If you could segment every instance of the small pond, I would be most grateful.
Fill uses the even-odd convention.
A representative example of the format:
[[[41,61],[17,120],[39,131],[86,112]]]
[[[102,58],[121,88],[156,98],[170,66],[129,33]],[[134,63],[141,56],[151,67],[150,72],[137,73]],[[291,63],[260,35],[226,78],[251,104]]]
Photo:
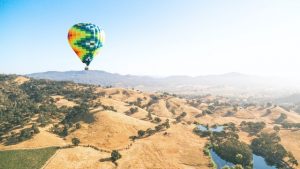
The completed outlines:
[[[255,155],[254,153],[253,155],[253,169],[276,169],[276,167],[275,166],[271,166],[266,163],[263,157]],[[221,169],[226,165],[232,167],[230,166],[234,166],[234,164],[226,161],[227,160],[224,160],[220,157],[211,149],[210,151],[212,158],[216,164],[217,165],[217,169]]]
[[[209,128],[210,131],[215,132],[220,132],[224,130],[224,126],[215,126],[217,127],[213,127]],[[206,126],[200,125],[197,126],[200,131],[207,131],[207,130]]]
[[[276,169],[276,168],[275,166],[271,166],[267,164],[263,157],[259,156],[253,154],[253,168],[256,169]]]

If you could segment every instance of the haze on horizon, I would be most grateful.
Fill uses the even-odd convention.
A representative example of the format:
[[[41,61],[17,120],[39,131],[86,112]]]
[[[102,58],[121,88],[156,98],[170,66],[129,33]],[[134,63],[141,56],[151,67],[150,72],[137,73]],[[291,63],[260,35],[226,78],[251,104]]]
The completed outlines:
[[[0,44],[1,56],[0,73],[9,73],[24,74],[37,72],[52,71],[82,70],[84,66],[79,60],[67,42],[67,31],[74,24],[81,22],[92,22],[103,28],[106,33],[106,43],[100,56],[96,57],[90,67],[92,69],[124,74],[161,76],[176,75],[187,75],[194,76],[212,74],[222,74],[230,72],[236,72],[253,75],[267,76],[298,77],[300,73],[299,61],[300,51],[300,1],[259,0],[251,1],[202,1],[192,0],[187,2],[182,0],[166,1],[155,0],[151,1],[86,1],[82,2],[76,1],[49,1],[20,0],[14,1],[0,0],[0,18],[1,22],[0,35]]]

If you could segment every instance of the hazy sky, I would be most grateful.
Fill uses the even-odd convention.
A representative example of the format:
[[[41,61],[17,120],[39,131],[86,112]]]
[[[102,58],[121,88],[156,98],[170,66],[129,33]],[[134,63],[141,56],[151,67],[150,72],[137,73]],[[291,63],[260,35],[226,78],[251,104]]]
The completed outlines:
[[[217,74],[231,72],[237,72],[256,75],[289,76],[300,76],[300,0],[254,0],[248,1],[238,0],[127,0],[88,1],[54,0],[0,0],[0,73],[16,73],[21,74],[53,70],[57,71],[76,70],[83,70],[84,66],[70,47],[67,40],[68,29],[74,24],[81,22],[92,22],[103,28],[106,33],[106,42],[101,55],[95,58],[89,68],[124,74],[153,75],[157,76],[176,75],[192,75]]]

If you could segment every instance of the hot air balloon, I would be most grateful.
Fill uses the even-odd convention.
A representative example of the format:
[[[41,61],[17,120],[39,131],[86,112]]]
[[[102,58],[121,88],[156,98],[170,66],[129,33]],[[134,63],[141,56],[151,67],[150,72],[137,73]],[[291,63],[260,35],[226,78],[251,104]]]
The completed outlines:
[[[103,45],[105,39],[105,35],[103,29],[101,29],[96,25],[89,23],[78,23],[71,27],[68,33],[68,40],[70,45],[74,51],[83,63],[86,64],[85,70],[88,70],[88,66],[92,61],[94,57],[98,54]]]

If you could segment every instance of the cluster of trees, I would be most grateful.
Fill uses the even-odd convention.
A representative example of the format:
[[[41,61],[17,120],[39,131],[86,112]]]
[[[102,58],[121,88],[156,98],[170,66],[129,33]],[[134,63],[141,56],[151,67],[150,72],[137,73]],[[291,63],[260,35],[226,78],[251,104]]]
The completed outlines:
[[[42,126],[44,126],[50,123],[52,119],[59,119],[64,117],[66,112],[67,114],[65,120],[68,121],[74,117],[73,113],[67,112],[70,110],[64,107],[58,108],[55,104],[55,100],[50,96],[57,95],[63,95],[66,99],[75,101],[77,103],[87,102],[92,99],[98,97],[98,93],[94,93],[94,86],[88,85],[82,85],[79,87],[75,83],[69,82],[61,82],[45,80],[36,80],[32,79],[18,86],[14,81],[15,76],[10,76],[0,75],[0,137],[6,135],[13,130],[18,128],[22,128],[31,121],[33,116],[38,115],[37,123]],[[80,109],[82,108],[76,107],[74,107]],[[78,112],[77,110],[72,112]]]
[[[210,150],[212,147],[212,145],[208,143],[206,143],[204,147],[203,152],[205,156],[209,156],[210,157],[210,161],[208,165],[209,168],[217,168],[216,164],[213,159],[211,155]]]
[[[13,84],[10,86],[6,84],[3,81],[3,85],[0,81],[0,136],[6,134],[12,130],[16,128],[25,126],[36,113],[38,113],[38,106],[31,100],[28,97],[23,91],[18,88],[18,86],[14,86]]]
[[[266,127],[266,126],[265,122],[250,122],[242,121],[240,125],[241,130],[247,132],[251,135],[255,135],[259,133],[260,131]]]
[[[252,152],[249,146],[245,143],[241,142],[237,139],[226,139],[225,141],[218,144],[214,146],[214,150],[218,155],[224,159],[229,161],[235,164],[240,164],[243,166],[251,166],[252,160]]]
[[[224,128],[225,131],[234,132],[240,131],[239,130],[234,123],[230,122],[231,123],[227,123],[223,124]]]
[[[150,121],[151,120],[153,119],[152,115],[150,111],[148,111],[147,117]]]
[[[181,121],[187,114],[186,112],[182,112],[180,115],[175,118],[177,123]]]
[[[252,166],[252,151],[250,147],[246,143],[242,142],[239,141],[239,137],[238,136],[235,132],[229,131],[224,131],[222,132],[213,132],[210,138],[213,150],[223,159],[224,159],[235,164],[239,164],[245,167],[246,168],[251,168]]]
[[[196,100],[192,99],[194,100],[187,100],[187,103],[193,107],[197,108],[197,107],[202,103],[201,100]]]
[[[117,112],[117,110],[113,107],[115,106],[110,106],[102,104],[100,101],[96,102],[91,102],[85,101],[87,102],[82,101],[78,103],[80,104],[84,104],[88,105],[88,107],[91,107],[96,108],[100,106],[105,110],[107,110]],[[137,112],[137,108],[132,108],[133,109],[131,109],[127,112],[125,113],[129,113],[135,111],[135,109],[136,109]],[[88,103],[90,104],[85,104],[87,103]]]
[[[124,113],[127,115],[131,115],[137,112],[138,112],[138,107],[132,107],[127,111]]]
[[[234,111],[228,110],[225,115],[225,117],[229,117],[234,115],[236,113]]]
[[[110,106],[102,105],[103,109],[106,110],[117,112],[117,110],[112,106]]]
[[[207,109],[202,111],[202,115],[213,114],[213,112],[211,110]]]
[[[101,94],[97,93],[94,93],[95,89],[95,86],[91,85],[83,84],[81,84],[79,88],[75,83],[71,82],[61,81],[39,80],[35,80],[31,79],[31,80],[23,84],[22,84],[20,88],[25,91],[28,96],[37,102],[41,102],[42,101],[46,98],[50,96],[57,95],[63,95],[66,99],[71,100],[76,102],[79,100],[83,100],[85,101],[95,99]]]
[[[53,127],[50,128],[50,131],[55,134],[60,135],[58,136],[64,137],[68,136],[70,132],[74,132],[76,130],[81,128],[81,124],[79,123],[75,123],[75,126],[71,121],[70,123],[60,124],[54,124]]]
[[[289,167],[286,165],[294,166],[298,166],[298,162],[294,157],[292,153],[287,151],[280,143],[280,137],[276,134],[278,133],[266,133],[262,132],[264,133],[259,134],[257,138],[253,139],[252,144],[251,142],[251,147],[254,153],[256,154],[264,157],[268,164],[272,165],[276,165],[279,168]]]
[[[159,117],[155,117],[153,120],[154,123],[160,123],[161,121],[161,119]]]
[[[22,88],[13,81],[15,76],[0,75],[0,141],[8,141],[8,144],[14,144],[15,142],[19,142],[26,139],[30,134],[26,133],[31,133],[29,128],[18,133],[12,131],[16,129],[22,128],[30,122],[32,117],[39,112],[39,106],[35,102],[33,98],[26,94]]]
[[[81,119],[81,117],[89,112],[89,105],[84,102],[83,101],[80,105],[72,107],[68,109],[67,113],[61,123],[66,124],[70,123],[75,122],[79,119]]]
[[[60,124],[55,124],[50,130],[51,132],[60,136],[63,137],[67,136],[69,133],[69,126],[70,125],[66,124],[62,126],[58,125]]]
[[[212,132],[213,131],[207,130],[203,131],[198,129],[197,127],[193,129],[193,132],[200,136],[201,137],[206,137],[211,136]]]
[[[171,94],[167,92],[163,92],[161,96],[163,97],[172,96]]]
[[[135,106],[143,108],[142,103],[143,99],[139,98],[136,99],[138,100],[128,103],[131,105],[135,105]]]
[[[211,104],[213,105],[209,105],[208,108],[208,110],[213,111],[216,109],[215,105]]]
[[[130,95],[128,91],[124,90],[122,92],[123,95],[128,96]]]
[[[60,122],[56,124],[54,124],[50,131],[62,137],[66,137],[69,133],[81,128],[80,122],[79,124],[78,121],[83,120],[84,120],[87,122],[89,122],[94,120],[93,116],[89,114],[89,105],[84,102],[81,102],[80,105],[68,108],[66,108],[66,112],[64,116]]]
[[[283,122],[285,123],[281,123],[282,127],[288,129],[296,128],[299,129],[300,127],[300,123],[293,123]]]
[[[258,105],[254,103],[246,103],[244,104],[243,105],[244,109],[248,108],[249,107],[253,107],[251,106],[255,107]]]
[[[34,123],[31,128],[26,128],[22,129],[19,133],[11,132],[9,136],[6,139],[5,145],[6,143],[6,145],[10,145],[14,144],[27,140],[31,138],[36,134],[40,132],[36,124]]]
[[[37,126],[45,126],[55,120],[60,120],[52,129],[53,132],[61,136],[67,136],[71,132],[79,128],[81,124],[77,123],[79,119],[87,119],[92,122],[93,118],[88,112],[90,105],[87,105],[90,101],[103,95],[103,93],[99,93],[94,92],[95,86],[83,84],[79,86],[77,84],[70,82],[62,82],[46,80],[36,80],[32,79],[20,85],[14,82],[15,76],[0,75],[0,142],[4,142],[7,144],[14,144],[31,138],[38,130]],[[60,95],[69,100],[74,101],[78,105],[71,108],[64,106],[58,108],[55,104],[56,100],[51,97],[55,95]],[[33,122],[33,117],[37,117],[38,117],[35,121],[36,124],[31,128],[22,129],[25,126]],[[116,111],[113,106],[104,106],[100,104],[104,109]],[[13,132],[17,129],[21,129],[19,132]],[[132,112],[137,110],[133,109]]]
[[[223,131],[213,132],[209,130],[200,130],[197,128],[194,129],[194,132],[199,135],[203,137],[209,137],[210,141],[210,143],[208,147],[206,146],[203,153],[209,155],[209,149],[211,148],[223,159],[232,163],[244,166],[246,168],[252,168],[252,151],[250,147],[250,146],[243,142],[239,142],[239,137],[236,133],[238,130],[234,123],[226,123],[228,124],[224,124],[224,129]],[[209,125],[205,127],[209,128]]]
[[[158,103],[159,99],[156,95],[150,95],[150,100],[147,104],[147,106],[146,104],[147,110],[148,110],[150,106],[156,103]]]
[[[155,127],[154,129],[148,128],[146,131],[142,130],[138,130],[137,135],[138,136],[130,136],[129,138],[133,140],[133,141],[137,139],[140,139],[141,138],[150,136],[156,133],[157,132],[164,130],[162,129],[166,129],[170,128],[170,125],[169,120],[168,118],[165,122],[156,126]]]
[[[287,115],[285,113],[281,113],[281,114],[275,121],[275,123],[279,123],[277,124],[284,122],[285,119],[287,119]]]
[[[199,118],[203,116],[203,114],[197,114],[193,117],[198,118]]]

